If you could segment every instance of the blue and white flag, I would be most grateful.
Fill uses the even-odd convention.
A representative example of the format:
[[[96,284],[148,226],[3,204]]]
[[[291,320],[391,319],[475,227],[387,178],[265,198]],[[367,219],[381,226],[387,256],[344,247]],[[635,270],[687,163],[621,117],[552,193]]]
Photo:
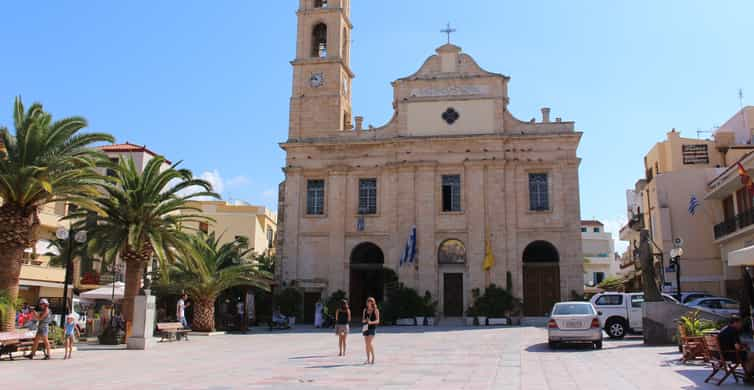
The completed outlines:
[[[400,259],[400,265],[413,262],[416,254],[416,227],[415,225],[411,227],[409,237],[403,252]]]
[[[693,193],[690,198],[688,209],[689,214],[693,216],[695,215],[696,208],[700,205],[700,204],[697,198]]]

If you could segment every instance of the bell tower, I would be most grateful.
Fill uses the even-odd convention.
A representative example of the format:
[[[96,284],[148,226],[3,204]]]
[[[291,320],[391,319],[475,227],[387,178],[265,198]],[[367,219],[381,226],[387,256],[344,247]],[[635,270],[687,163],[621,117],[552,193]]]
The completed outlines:
[[[350,0],[300,0],[300,6],[297,12],[298,25],[296,59],[291,62],[293,66],[293,85],[290,106],[289,139],[296,139],[329,136],[352,128],[351,93],[351,82],[354,76],[350,68],[350,42],[352,26],[350,19]]]

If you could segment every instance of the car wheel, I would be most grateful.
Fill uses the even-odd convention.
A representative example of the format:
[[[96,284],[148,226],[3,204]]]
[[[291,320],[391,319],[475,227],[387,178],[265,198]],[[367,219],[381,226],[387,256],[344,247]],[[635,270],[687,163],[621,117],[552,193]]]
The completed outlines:
[[[605,327],[605,331],[606,331],[610,338],[616,339],[620,339],[624,337],[626,332],[626,328],[624,322],[620,320],[614,319],[610,319],[607,323]]]
[[[595,349],[600,350],[601,350],[603,346],[603,342],[601,340],[599,341],[594,342],[594,345]]]
[[[549,341],[548,344],[549,348],[554,350],[555,348],[556,350],[559,345],[559,343],[555,341]]]

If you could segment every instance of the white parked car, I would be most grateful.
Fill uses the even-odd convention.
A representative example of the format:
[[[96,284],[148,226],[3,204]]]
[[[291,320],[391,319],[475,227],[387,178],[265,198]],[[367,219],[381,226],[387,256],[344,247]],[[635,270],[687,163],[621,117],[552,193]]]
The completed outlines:
[[[723,316],[730,316],[734,314],[739,314],[740,308],[740,303],[732,299],[721,297],[706,297],[693,300],[687,303],[686,305],[693,308]]]
[[[595,307],[599,313],[600,322],[602,323],[606,332],[610,338],[623,338],[628,331],[639,333],[642,331],[643,314],[642,305],[644,301],[644,293],[638,293],[604,292],[594,295],[590,301]],[[667,294],[662,294],[663,298],[666,302],[679,303],[675,298]]]
[[[561,302],[555,304],[552,309],[550,318],[548,322],[548,343],[551,348],[555,348],[562,343],[592,343],[596,349],[601,349],[603,340],[602,332],[602,328],[597,311],[591,303],[587,302]]]

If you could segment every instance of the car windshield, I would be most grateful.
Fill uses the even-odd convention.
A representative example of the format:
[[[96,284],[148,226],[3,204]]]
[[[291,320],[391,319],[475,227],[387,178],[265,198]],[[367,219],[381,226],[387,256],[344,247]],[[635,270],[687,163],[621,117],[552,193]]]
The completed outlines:
[[[583,303],[562,303],[560,304],[556,304],[552,315],[587,315],[594,314],[594,312],[591,305]]]

